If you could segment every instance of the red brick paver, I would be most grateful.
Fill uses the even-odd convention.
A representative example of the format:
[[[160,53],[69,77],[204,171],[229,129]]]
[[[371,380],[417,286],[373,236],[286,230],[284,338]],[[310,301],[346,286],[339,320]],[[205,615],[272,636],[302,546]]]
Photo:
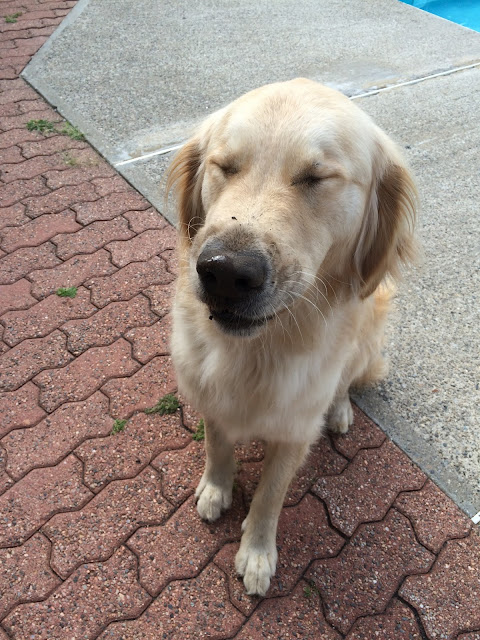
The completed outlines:
[[[18,74],[72,7],[76,0],[8,0],[2,3],[0,22],[0,638],[4,640],[156,640],[199,639],[439,640],[480,640],[480,538],[477,527],[355,406],[355,422],[348,434],[322,437],[289,489],[278,526],[278,568],[266,598],[248,597],[234,567],[243,521],[261,472],[264,448],[261,442],[236,446],[237,470],[232,508],[215,523],[206,525],[197,515],[193,493],[204,468],[204,444],[191,439],[202,417],[179,396],[181,407],[171,415],[145,414],[165,393],[177,390],[169,352],[171,299],[178,267],[174,228],[86,143],[61,134],[27,131],[29,119],[64,120]],[[75,298],[58,297],[59,287],[78,287]],[[6,23],[4,16],[19,13],[16,23]]]

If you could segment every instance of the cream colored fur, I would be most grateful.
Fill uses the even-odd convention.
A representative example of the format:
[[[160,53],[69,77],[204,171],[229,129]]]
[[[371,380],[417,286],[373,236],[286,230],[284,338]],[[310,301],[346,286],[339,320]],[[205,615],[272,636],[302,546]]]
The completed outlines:
[[[401,264],[412,258],[415,191],[405,163],[393,142],[358,108],[340,93],[303,79],[261,87],[211,116],[179,153],[170,171],[169,186],[176,185],[179,200],[180,268],[173,314],[172,354],[181,392],[206,417],[206,469],[196,492],[198,511],[203,519],[214,521],[231,503],[234,471],[233,446],[237,440],[263,439],[267,445],[263,474],[246,518],[235,566],[249,594],[265,595],[276,566],[276,531],[278,518],[289,483],[327,422],[332,430],[345,433],[354,419],[347,391],[352,384],[379,380],[385,369],[381,352],[384,326],[390,293],[383,283],[387,276],[397,277]],[[232,247],[253,247],[267,254],[272,264],[275,291],[270,302],[274,316],[251,337],[226,335],[210,317],[209,309],[200,301],[196,261],[206,241],[214,237],[224,239]]]

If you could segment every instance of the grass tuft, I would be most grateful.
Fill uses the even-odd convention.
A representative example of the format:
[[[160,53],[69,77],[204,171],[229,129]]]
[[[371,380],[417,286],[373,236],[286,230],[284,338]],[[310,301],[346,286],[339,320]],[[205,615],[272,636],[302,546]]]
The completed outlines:
[[[113,435],[123,431],[127,423],[127,419],[116,419],[113,424],[112,430],[111,433]]]
[[[15,23],[17,22],[17,18],[21,16],[22,14],[22,12],[18,12],[13,14],[5,16],[5,22],[8,23]]]
[[[145,414],[155,414],[157,413],[161,415],[169,414],[173,414],[178,409],[180,405],[179,401],[174,394],[167,394],[158,401],[156,405],[150,408],[144,410]]]
[[[78,128],[74,126],[69,122],[65,122],[63,126],[58,132],[69,137],[74,140],[81,141],[85,140],[85,137]]]
[[[205,425],[203,417],[199,422],[197,426],[197,428],[195,432],[192,436],[193,440],[198,441],[203,441],[205,437]]]
[[[74,287],[67,287],[69,288],[62,287],[56,290],[56,294],[60,297],[64,297],[75,298],[77,294],[77,287],[72,286]]]
[[[33,131],[35,130],[40,132],[44,134],[55,131],[55,124],[50,121],[42,119],[37,120],[31,120],[27,122],[26,126],[29,131]]]
[[[26,126],[29,131],[38,131],[45,135],[49,133],[56,133],[67,136],[74,140],[81,141],[85,140],[85,137],[78,128],[67,121],[58,129],[55,123],[47,120],[39,119],[41,120],[31,120],[27,122]]]

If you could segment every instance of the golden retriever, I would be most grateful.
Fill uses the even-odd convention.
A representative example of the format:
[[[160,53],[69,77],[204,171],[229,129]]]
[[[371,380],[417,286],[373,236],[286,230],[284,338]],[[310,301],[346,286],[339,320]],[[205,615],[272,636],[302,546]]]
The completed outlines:
[[[266,443],[263,473],[242,528],[243,533],[235,564],[249,594],[265,595],[277,565],[276,532],[279,515],[289,483],[327,422],[331,430],[346,433],[353,418],[348,392],[350,386],[379,379],[383,374],[382,341],[388,298],[383,282],[387,276],[397,278],[401,264],[410,261],[414,254],[415,188],[399,150],[362,110],[340,93],[310,80],[301,79],[264,86],[247,94],[210,116],[179,152],[170,170],[167,188],[176,187],[179,210],[179,274],[173,312],[172,353],[180,391],[205,417],[206,468],[196,491],[198,513],[204,520],[215,521],[231,504],[234,471],[234,442],[260,438]]]

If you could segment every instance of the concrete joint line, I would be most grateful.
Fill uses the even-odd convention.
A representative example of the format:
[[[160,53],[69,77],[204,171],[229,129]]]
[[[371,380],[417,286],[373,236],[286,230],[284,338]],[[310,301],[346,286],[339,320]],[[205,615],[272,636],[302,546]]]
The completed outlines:
[[[154,157],[166,154],[172,151],[174,151],[179,149],[183,146],[183,142],[169,147],[165,147],[153,152],[140,156],[126,160],[115,163],[113,167],[118,167],[123,166]]]
[[[372,96],[402,87],[417,84],[432,79],[453,74],[461,71],[471,69],[480,66],[480,62],[476,62],[471,64],[424,76],[408,81],[402,82],[359,94],[349,97],[353,100]],[[162,155],[178,150],[183,146],[184,142],[182,142],[168,147],[164,147],[155,151],[136,157],[114,163],[115,168],[121,167]]]
[[[411,80],[391,85],[356,95],[351,97],[352,100],[368,97],[372,96],[401,87],[408,86],[420,83],[424,81],[448,75],[480,66],[480,62],[476,62],[471,64],[453,68],[448,70],[424,76]]]

